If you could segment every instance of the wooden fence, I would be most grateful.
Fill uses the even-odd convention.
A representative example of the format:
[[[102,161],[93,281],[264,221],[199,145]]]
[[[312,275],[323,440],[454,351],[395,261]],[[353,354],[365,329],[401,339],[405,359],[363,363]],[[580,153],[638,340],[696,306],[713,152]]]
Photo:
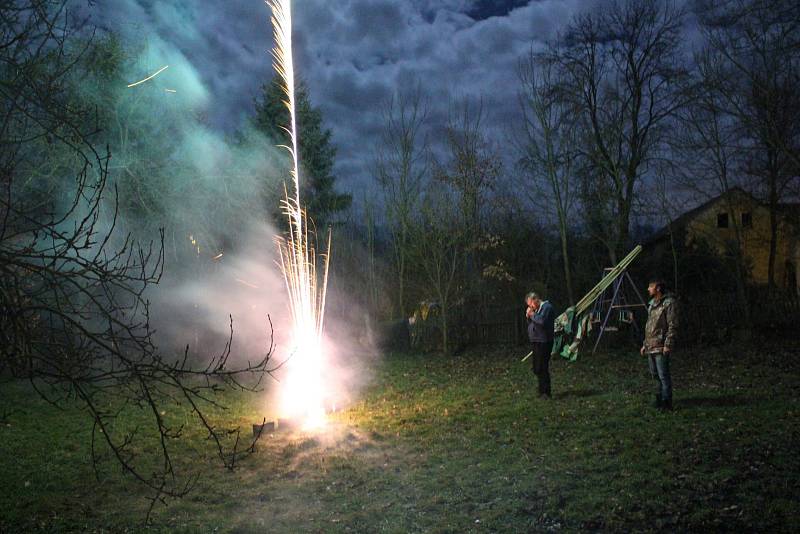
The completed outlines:
[[[687,345],[709,342],[723,342],[736,337],[737,331],[768,332],[774,336],[795,335],[800,325],[800,299],[791,299],[779,296],[771,297],[764,295],[754,296],[749,302],[750,325],[745,324],[746,314],[737,305],[733,295],[705,295],[679,299],[680,336],[681,343]],[[475,315],[474,320],[464,322],[459,334],[467,345],[518,345],[527,342],[526,326],[523,315],[524,310],[519,307],[510,307],[483,310]],[[643,318],[639,318],[640,331],[644,330]]]
[[[800,300],[784,298],[779,296],[771,297],[764,295],[752,297],[748,302],[748,310],[743,310],[731,296],[718,295],[689,299],[683,302],[680,315],[682,338],[687,342],[725,341],[737,337],[738,332],[746,331],[750,333],[769,332],[775,335],[796,335],[797,326],[800,321]],[[749,324],[746,323],[749,314]]]

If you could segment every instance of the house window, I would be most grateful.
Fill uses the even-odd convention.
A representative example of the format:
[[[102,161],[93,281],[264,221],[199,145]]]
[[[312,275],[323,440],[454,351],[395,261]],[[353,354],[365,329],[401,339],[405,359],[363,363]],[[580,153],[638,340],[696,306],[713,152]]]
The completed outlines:
[[[717,218],[717,227],[720,228],[728,228],[729,226],[728,213],[718,213]]]
[[[748,228],[752,227],[752,216],[750,212],[745,212],[741,213],[741,226],[744,228]]]

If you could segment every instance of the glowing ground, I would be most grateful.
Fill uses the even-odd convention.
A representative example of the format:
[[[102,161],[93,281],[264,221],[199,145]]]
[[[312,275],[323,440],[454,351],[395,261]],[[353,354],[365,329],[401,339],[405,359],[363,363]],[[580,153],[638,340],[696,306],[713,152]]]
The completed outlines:
[[[574,364],[558,361],[553,364],[554,400],[536,403],[528,369],[517,361],[525,350],[470,354],[454,359],[418,355],[386,357],[363,400],[334,416],[327,434],[277,433],[263,440],[258,451],[231,474],[222,469],[201,435],[188,444],[200,457],[179,467],[203,474],[191,496],[156,510],[153,532],[425,532],[603,530],[705,531],[726,528],[744,531],[785,531],[800,520],[800,457],[795,449],[800,435],[800,349],[758,348],[748,352],[735,348],[683,354],[675,364],[676,412],[657,414],[649,406],[652,385],[640,358],[633,353],[590,356]],[[88,458],[88,433],[70,434],[67,429],[83,420],[80,412],[53,413],[32,396],[26,411],[7,414],[0,430],[0,514],[0,530],[103,531],[137,530],[147,505],[137,485],[122,478],[110,459],[104,464],[102,484],[96,485]],[[231,416],[249,426],[255,414],[245,399],[231,398]]]

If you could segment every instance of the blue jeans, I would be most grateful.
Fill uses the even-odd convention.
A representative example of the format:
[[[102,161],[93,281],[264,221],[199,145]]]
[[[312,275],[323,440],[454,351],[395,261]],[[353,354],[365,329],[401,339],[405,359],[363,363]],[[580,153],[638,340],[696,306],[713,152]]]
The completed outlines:
[[[662,400],[667,401],[672,399],[672,384],[670,372],[670,356],[661,354],[649,354],[648,358],[650,373],[658,381],[658,394]]]

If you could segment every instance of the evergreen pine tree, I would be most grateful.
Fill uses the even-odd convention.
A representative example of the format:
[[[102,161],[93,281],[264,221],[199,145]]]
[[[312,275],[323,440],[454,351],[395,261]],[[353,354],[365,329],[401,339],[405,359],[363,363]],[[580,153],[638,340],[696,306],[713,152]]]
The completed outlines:
[[[335,177],[332,172],[337,149],[330,143],[331,131],[324,128],[321,111],[310,104],[307,87],[301,83],[296,88],[296,105],[302,201],[308,215],[321,230],[339,213],[349,208],[352,200],[351,195],[339,193],[334,189]],[[270,83],[263,85],[261,98],[256,100],[256,114],[253,120],[254,127],[274,141],[276,145],[288,145],[290,141],[288,133],[284,129],[289,123],[289,114],[284,103],[285,96],[278,80],[274,78]],[[290,164],[287,153],[286,161],[287,177]]]

